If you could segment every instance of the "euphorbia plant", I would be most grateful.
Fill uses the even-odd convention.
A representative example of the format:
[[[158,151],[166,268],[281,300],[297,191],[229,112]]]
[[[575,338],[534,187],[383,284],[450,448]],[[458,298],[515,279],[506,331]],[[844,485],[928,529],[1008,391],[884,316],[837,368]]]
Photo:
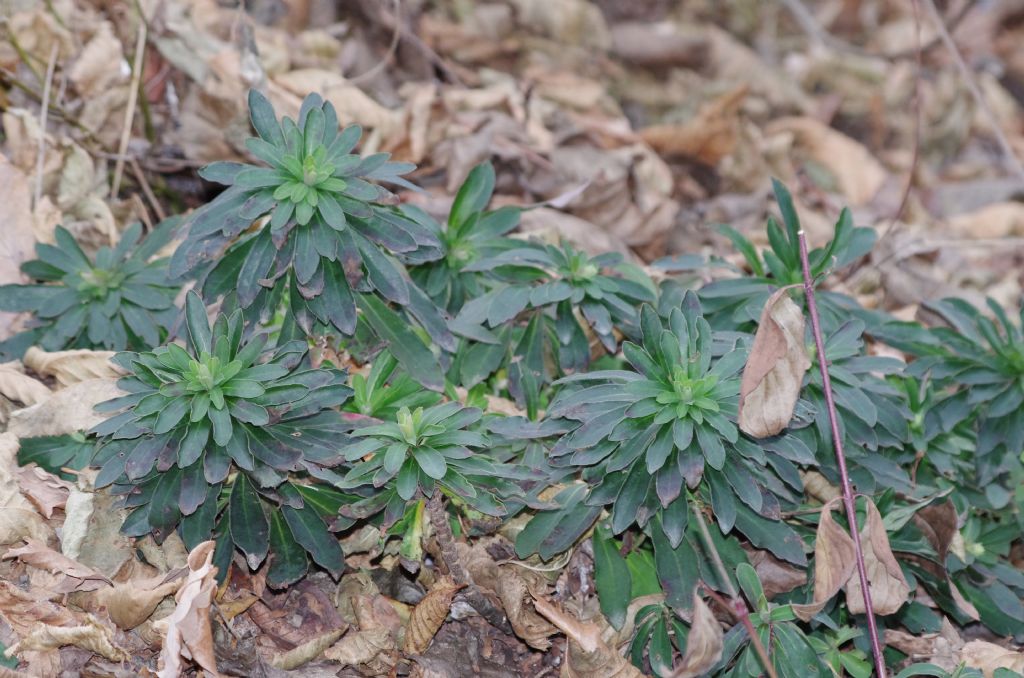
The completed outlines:
[[[126,229],[116,247],[101,247],[92,259],[83,251],[69,232],[59,225],[54,231],[55,245],[40,243],[35,246],[38,259],[22,263],[22,271],[36,282],[0,286],[0,311],[33,312],[35,317],[26,330],[0,343],[0,355],[21,356],[28,347],[35,345],[51,351],[72,348],[90,348],[114,350],[137,350],[160,344],[178,313],[174,300],[179,288],[168,283],[166,258],[153,258],[170,240],[179,220],[171,219],[164,222],[143,240],[141,224],[134,224]]]
[[[283,307],[290,318],[283,329],[294,334],[294,324],[309,334],[316,323],[348,337],[357,329],[357,306],[363,310],[361,317],[374,333],[395,344],[406,340],[394,330],[409,323],[388,306],[388,301],[404,309],[442,346],[453,350],[455,342],[436,306],[408,277],[402,262],[417,263],[440,256],[438,236],[429,228],[394,207],[396,197],[373,180],[413,187],[400,176],[414,168],[411,164],[389,162],[389,153],[380,153],[364,157],[351,152],[362,134],[358,125],[340,130],[334,107],[313,93],[304,100],[297,122],[285,116],[280,123],[267,99],[254,89],[249,98],[252,125],[259,136],[246,141],[249,151],[268,166],[256,166],[233,162],[215,162],[200,171],[204,178],[230,187],[186,219],[185,240],[171,259],[172,275],[198,274],[203,297],[209,301],[232,293],[250,321],[266,320]],[[409,362],[431,359],[426,349],[416,352]],[[440,389],[440,376],[429,384]],[[395,354],[401,359],[406,355],[396,348]]]
[[[261,335],[243,341],[241,312],[219,316],[211,329],[200,296],[190,291],[186,301],[187,349],[173,343],[147,352],[118,354],[113,360],[128,373],[117,384],[127,394],[96,407],[100,411],[119,412],[91,430],[101,438],[93,463],[100,466],[96,487],[114,484],[114,491],[127,495],[125,504],[133,510],[122,530],[133,537],[151,533],[160,540],[177,527],[189,547],[216,535],[223,545],[232,544],[244,553],[251,568],[259,566],[272,546],[277,555],[271,581],[288,582],[305,572],[307,551],[319,565],[335,573],[343,568],[341,549],[324,522],[334,517],[341,501],[340,493],[316,483],[316,478],[337,479],[331,468],[338,465],[349,427],[335,409],[350,396],[343,371],[308,367],[305,342],[292,341],[265,352],[266,337]]]

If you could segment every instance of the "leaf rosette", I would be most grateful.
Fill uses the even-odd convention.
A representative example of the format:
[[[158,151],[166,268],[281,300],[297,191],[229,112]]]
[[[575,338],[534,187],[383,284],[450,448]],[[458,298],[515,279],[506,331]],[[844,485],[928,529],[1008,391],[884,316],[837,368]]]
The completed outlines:
[[[306,342],[292,341],[265,352],[266,336],[260,335],[243,342],[241,312],[219,316],[211,329],[200,297],[191,291],[186,299],[187,349],[173,343],[144,353],[120,353],[113,360],[129,374],[118,382],[125,395],[98,405],[97,411],[118,412],[91,431],[101,437],[92,463],[100,467],[95,487],[114,485],[114,492],[127,494],[126,505],[133,510],[122,529],[132,537],[150,533],[162,539],[179,525],[187,546],[200,543],[216,531],[222,541],[233,542],[255,568],[267,554],[271,541],[278,541],[277,552],[298,543],[321,565],[335,572],[342,567],[337,541],[327,533],[325,521],[337,513],[336,491],[310,484],[311,479],[338,479],[331,469],[342,461],[337,450],[346,443],[349,426],[335,409],[351,395],[342,370],[308,367]],[[272,538],[271,522],[283,520],[291,534]],[[284,516],[272,515],[280,506]]]
[[[158,344],[165,338],[178,313],[174,300],[179,288],[168,283],[166,258],[153,258],[170,239],[179,220],[169,218],[143,240],[141,224],[135,224],[126,229],[116,247],[103,246],[92,259],[81,249],[70,232],[59,225],[54,231],[55,244],[37,243],[36,248],[37,259],[22,263],[22,271],[36,282],[0,286],[0,311],[30,312],[35,316],[27,329],[0,343],[0,355],[21,356],[29,346],[37,345],[49,351],[79,348],[118,350],[139,349]]]

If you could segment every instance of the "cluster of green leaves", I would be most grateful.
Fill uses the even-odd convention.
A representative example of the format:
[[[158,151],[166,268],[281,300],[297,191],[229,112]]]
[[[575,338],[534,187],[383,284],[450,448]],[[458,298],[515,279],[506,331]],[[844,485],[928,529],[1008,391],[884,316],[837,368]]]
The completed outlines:
[[[266,337],[261,334],[243,342],[242,312],[219,316],[211,329],[200,296],[190,291],[186,303],[188,350],[172,343],[147,352],[118,354],[113,360],[128,373],[117,384],[127,394],[97,406],[98,411],[119,412],[91,430],[100,440],[92,463],[100,467],[95,487],[114,486],[114,491],[126,495],[125,505],[133,509],[122,530],[131,537],[151,533],[160,540],[177,527],[189,548],[216,534],[222,559],[230,556],[232,544],[244,554],[251,568],[257,567],[274,547],[273,582],[293,581],[305,572],[307,551],[318,565],[337,573],[344,569],[339,543],[326,529],[340,505],[339,494],[308,483],[308,478],[333,480],[336,476],[330,469],[342,462],[338,449],[350,427],[336,410],[351,394],[343,372],[333,369],[314,369],[305,364],[306,342],[293,340],[265,353]]]
[[[17,358],[34,345],[50,351],[74,348],[89,348],[115,350],[140,349],[161,344],[178,313],[174,300],[179,288],[168,283],[166,259],[152,259],[170,240],[179,218],[164,222],[143,240],[141,224],[134,224],[125,231],[116,247],[101,247],[93,258],[86,255],[70,233],[59,225],[55,230],[55,244],[36,244],[37,259],[22,263],[22,272],[36,283],[0,285],[0,311],[34,313],[34,318],[28,328],[0,343],[0,357]]]
[[[411,164],[390,162],[387,152],[363,157],[353,152],[362,130],[356,125],[340,130],[334,107],[314,94],[304,99],[297,122],[286,116],[279,122],[267,98],[253,89],[249,97],[251,123],[259,136],[246,141],[251,153],[269,166],[253,166],[235,162],[216,162],[201,170],[202,177],[229,187],[213,200],[190,215],[184,224],[185,240],[172,257],[170,269],[172,276],[198,275],[205,300],[231,295],[251,323],[270,318],[281,308],[287,309],[285,333],[312,332],[315,326],[353,336],[361,319],[369,333],[395,346],[394,353],[439,390],[443,384],[439,367],[430,372],[429,364],[437,364],[427,349],[410,343],[409,319],[415,319],[437,345],[452,351],[456,345],[440,311],[410,279],[402,263],[419,263],[440,257],[440,244],[434,230],[415,218],[419,212],[394,208],[395,196],[372,180],[413,187],[401,176],[414,168]],[[397,314],[391,304],[408,312]]]

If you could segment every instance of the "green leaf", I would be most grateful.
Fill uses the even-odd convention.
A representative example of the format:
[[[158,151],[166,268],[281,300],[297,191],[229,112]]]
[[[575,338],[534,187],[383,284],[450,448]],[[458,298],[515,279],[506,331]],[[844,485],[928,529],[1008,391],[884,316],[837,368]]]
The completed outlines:
[[[627,608],[631,599],[630,570],[610,534],[599,525],[594,533],[592,541],[594,554],[595,578],[597,591],[602,612],[615,629],[621,629],[626,619]]]
[[[260,499],[247,475],[240,472],[235,478],[229,502],[229,516],[233,543],[244,553],[247,563],[254,571],[267,556],[269,546],[269,524]]]
[[[407,322],[403,320],[374,295],[368,294],[360,294],[357,299],[357,303],[367,321],[375,332],[387,343],[390,351],[414,379],[424,386],[440,392],[444,386],[444,375],[433,354],[418,336],[410,330]]]
[[[449,226],[458,229],[462,227],[472,215],[482,211],[490,201],[495,186],[495,174],[493,166],[489,162],[478,165],[472,169],[456,195],[448,219]]]
[[[281,511],[294,538],[304,549],[310,553],[316,563],[327,570],[336,577],[340,575],[345,568],[345,564],[342,550],[336,537],[328,531],[327,527],[316,511],[309,507],[298,509],[286,505],[281,507]]]
[[[419,467],[424,473],[430,477],[438,480],[442,479],[447,471],[447,465],[444,456],[432,448],[426,447],[413,448],[413,454]]]
[[[655,517],[649,530],[654,547],[655,562],[659,580],[666,594],[666,603],[688,614],[692,608],[694,590],[700,577],[697,554],[685,537],[676,549],[672,547],[662,529],[660,517]]]
[[[198,294],[194,291],[190,291],[186,297],[186,320],[190,340],[196,355],[205,352],[212,353],[212,335],[208,320],[206,308]]]
[[[181,470],[173,466],[162,474],[149,502],[148,521],[159,543],[174,529],[180,519],[179,499],[181,484]]]
[[[298,544],[285,520],[282,511],[275,511],[271,513],[270,528],[270,537],[271,563],[267,573],[267,584],[274,588],[284,588],[300,580],[306,573],[308,569],[308,559],[305,550]]]

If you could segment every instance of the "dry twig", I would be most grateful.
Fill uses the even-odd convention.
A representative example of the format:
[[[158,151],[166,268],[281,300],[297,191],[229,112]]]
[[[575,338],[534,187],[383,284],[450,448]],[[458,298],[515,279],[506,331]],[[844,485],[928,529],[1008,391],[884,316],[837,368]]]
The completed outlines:
[[[115,198],[119,190],[124,168],[124,161],[130,139],[138,93],[148,29],[146,21],[140,14],[140,23],[133,63],[128,102],[125,111],[125,116],[119,145],[118,156],[115,167],[110,196]]]
[[[52,47],[47,66],[41,105],[39,127],[39,135],[33,202],[33,206],[38,205],[42,195],[43,168],[45,159],[46,141],[46,133],[48,118],[50,93],[59,49],[59,45],[55,42]]]

